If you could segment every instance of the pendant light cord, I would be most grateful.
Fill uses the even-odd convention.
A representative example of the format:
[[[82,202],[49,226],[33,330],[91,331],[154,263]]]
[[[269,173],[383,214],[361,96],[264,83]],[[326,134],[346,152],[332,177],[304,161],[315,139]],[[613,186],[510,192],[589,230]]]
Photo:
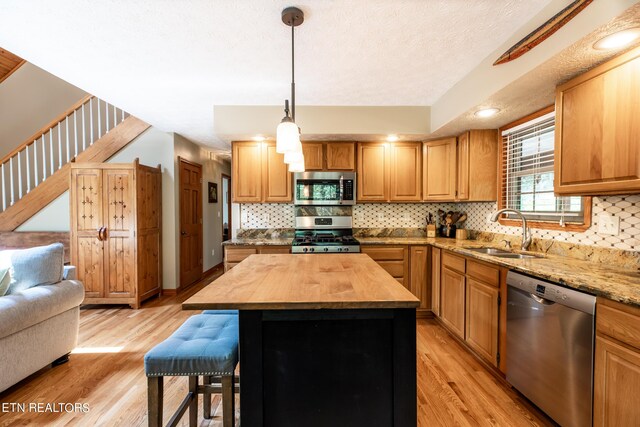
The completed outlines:
[[[295,81],[294,77],[295,71],[295,67],[294,62],[295,64],[294,43],[294,35],[295,25],[291,21],[291,29],[292,29],[291,33],[292,37],[291,50],[291,55],[292,59],[291,64],[292,73],[291,90],[291,111],[292,119],[295,123]]]

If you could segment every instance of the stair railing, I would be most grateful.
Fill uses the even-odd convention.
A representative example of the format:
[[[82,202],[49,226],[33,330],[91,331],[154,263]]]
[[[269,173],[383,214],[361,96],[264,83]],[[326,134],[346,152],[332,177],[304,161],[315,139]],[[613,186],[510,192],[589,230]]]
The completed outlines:
[[[0,160],[0,213],[15,204],[24,196],[87,148],[114,128],[130,115],[126,112],[94,96],[87,95]]]

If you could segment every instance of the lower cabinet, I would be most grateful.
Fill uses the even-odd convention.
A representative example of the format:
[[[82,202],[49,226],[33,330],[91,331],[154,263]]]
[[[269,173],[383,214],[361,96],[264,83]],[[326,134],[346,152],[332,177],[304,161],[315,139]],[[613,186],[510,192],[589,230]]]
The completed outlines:
[[[440,316],[440,300],[441,278],[441,254],[442,250],[439,248],[431,247],[431,307],[433,315]]]
[[[409,289],[409,251],[408,246],[402,245],[397,246],[391,245],[367,245],[361,247],[361,252],[367,254],[400,283]]]
[[[432,290],[435,299],[437,287],[439,295],[439,310],[433,312],[451,332],[466,342],[469,347],[490,363],[497,367],[499,362],[500,308],[500,267],[471,259],[443,250],[439,253],[432,250],[432,262],[433,270],[437,269],[439,260],[441,266],[439,275],[432,274]],[[433,307],[438,306],[434,302]]]
[[[428,274],[428,246],[410,246],[410,284],[409,289],[420,301],[420,305],[418,309],[425,310],[429,310],[431,307],[431,294],[428,288],[429,279]]]
[[[255,254],[286,254],[291,252],[291,246],[280,246],[276,245],[272,246],[238,245],[232,246],[224,246],[224,271],[226,272],[238,264],[249,256]]]
[[[637,399],[640,394],[640,309],[613,302],[599,297],[597,301],[596,329],[595,371],[594,376],[594,426],[640,426],[640,406]]]

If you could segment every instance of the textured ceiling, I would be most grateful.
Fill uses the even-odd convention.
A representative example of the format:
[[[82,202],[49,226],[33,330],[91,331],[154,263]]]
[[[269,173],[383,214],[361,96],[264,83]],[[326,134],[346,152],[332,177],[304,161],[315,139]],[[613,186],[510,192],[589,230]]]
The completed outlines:
[[[0,44],[38,66],[93,94],[97,95],[166,131],[177,132],[197,142],[213,146],[222,143],[213,135],[213,105],[280,105],[289,93],[290,30],[280,22],[280,10],[293,4],[288,0],[232,0],[184,1],[150,0],[61,1],[3,0]],[[296,62],[297,102],[306,105],[391,106],[430,105],[552,0],[304,0],[295,4],[305,11],[305,22],[296,32]]]

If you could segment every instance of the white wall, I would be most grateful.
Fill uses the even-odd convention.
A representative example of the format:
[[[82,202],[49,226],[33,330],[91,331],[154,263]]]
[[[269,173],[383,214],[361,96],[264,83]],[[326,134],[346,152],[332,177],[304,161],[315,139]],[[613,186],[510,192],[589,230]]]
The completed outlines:
[[[0,84],[0,157],[5,155],[66,110],[76,102],[86,95],[84,91],[52,75],[30,63],[26,63]]]

